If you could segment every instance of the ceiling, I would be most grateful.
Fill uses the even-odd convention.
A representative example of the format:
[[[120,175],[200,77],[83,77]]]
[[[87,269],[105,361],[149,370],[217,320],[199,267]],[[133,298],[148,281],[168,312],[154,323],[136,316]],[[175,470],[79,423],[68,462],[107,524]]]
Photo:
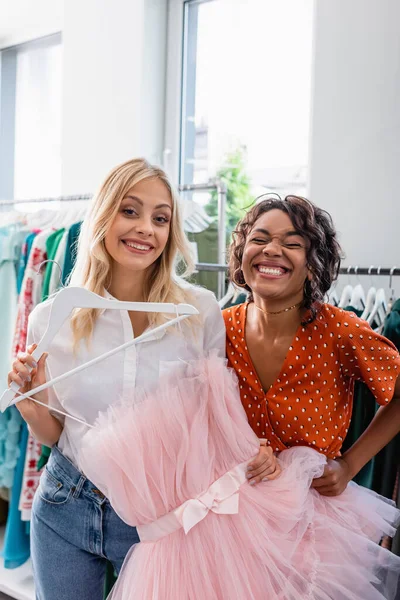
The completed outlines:
[[[61,31],[63,27],[63,12],[64,0],[0,0],[0,48],[4,48],[44,36],[56,32]]]

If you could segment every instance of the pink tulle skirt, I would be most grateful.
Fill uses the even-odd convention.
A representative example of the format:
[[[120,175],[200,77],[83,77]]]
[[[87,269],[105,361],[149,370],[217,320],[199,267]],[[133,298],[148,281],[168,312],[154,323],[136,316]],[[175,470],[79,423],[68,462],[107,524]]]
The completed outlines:
[[[238,491],[239,509],[236,514],[217,514],[211,510],[187,534],[181,528],[153,542],[143,542],[131,549],[110,597],[114,600],[395,600],[400,574],[400,559],[378,545],[383,535],[393,536],[399,521],[399,513],[392,503],[352,483],[340,497],[323,497],[310,488],[312,480],[322,474],[327,459],[310,448],[297,447],[282,452],[279,457],[283,470],[278,479],[253,486],[243,482]],[[241,403],[234,374],[227,369],[224,361],[213,356],[186,365],[166,378],[153,391],[137,393],[130,404],[125,403],[100,416],[96,425],[84,438],[81,461],[84,472],[105,494],[120,517],[129,524],[137,526],[149,524],[205,492],[211,484],[241,463],[257,455],[260,443],[249,426]]]

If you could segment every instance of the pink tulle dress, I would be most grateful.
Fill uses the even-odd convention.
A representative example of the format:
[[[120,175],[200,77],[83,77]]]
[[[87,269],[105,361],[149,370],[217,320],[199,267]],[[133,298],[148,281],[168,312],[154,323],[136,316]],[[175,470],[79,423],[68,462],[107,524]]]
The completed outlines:
[[[246,482],[246,465],[259,451],[259,441],[249,425],[240,399],[235,376],[218,357],[212,356],[185,365],[167,377],[153,391],[136,393],[132,403],[121,405],[100,416],[96,425],[84,438],[81,459],[85,475],[97,484],[123,520],[137,527],[142,542],[130,550],[111,596],[112,600],[395,600],[400,571],[400,558],[379,546],[382,535],[394,535],[400,514],[392,503],[352,483],[340,497],[323,497],[310,488],[312,479],[322,474],[326,458],[311,448],[297,447],[283,451],[279,457],[283,470],[278,479],[253,486]]]

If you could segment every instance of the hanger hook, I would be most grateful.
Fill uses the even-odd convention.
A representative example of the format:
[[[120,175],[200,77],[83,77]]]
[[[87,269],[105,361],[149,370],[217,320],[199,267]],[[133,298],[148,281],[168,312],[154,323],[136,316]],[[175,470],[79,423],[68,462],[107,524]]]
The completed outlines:
[[[60,288],[64,288],[65,287],[62,282],[62,277],[63,273],[62,269],[60,265],[57,261],[48,259],[46,260],[41,262],[36,272],[36,275],[39,275],[41,271],[42,266],[46,264],[47,263],[53,263],[58,267],[60,276],[59,277],[58,286],[56,287]]]
[[[398,267],[394,266],[390,269],[390,275],[389,288],[391,289],[392,295],[392,296],[394,295],[394,291],[392,287],[393,281],[393,277],[395,269]]]
[[[348,265],[347,272],[348,280],[348,284],[350,284],[350,277],[351,267],[352,269],[351,264],[349,267]]]
[[[377,275],[379,276],[381,271],[381,267],[380,265],[377,269]]]
[[[374,285],[374,284],[371,273],[372,269],[374,268],[372,264],[368,269],[368,274],[370,278],[371,283],[371,287],[375,286]]]

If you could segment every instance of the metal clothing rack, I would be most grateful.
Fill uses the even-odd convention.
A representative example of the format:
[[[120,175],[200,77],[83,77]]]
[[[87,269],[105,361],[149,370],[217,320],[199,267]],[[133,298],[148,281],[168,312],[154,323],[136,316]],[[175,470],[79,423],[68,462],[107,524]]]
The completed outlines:
[[[373,266],[367,267],[350,266],[348,267],[340,267],[340,275],[357,275],[390,276],[400,276],[400,267],[396,267],[394,266],[390,268],[386,267],[377,267]]]
[[[400,267],[374,267],[376,266],[365,267],[349,266],[349,267],[340,267],[340,275],[361,275],[380,276],[384,276],[388,277],[393,276],[400,276]],[[226,264],[200,263],[196,265],[197,270],[201,271],[224,272],[228,269]]]
[[[191,184],[178,186],[178,191],[183,192],[210,191],[216,191],[218,200],[217,205],[218,231],[218,251],[217,260],[219,264],[225,263],[226,243],[226,208],[227,192],[225,184],[219,180],[215,180],[204,184]],[[219,299],[223,297],[225,293],[225,274],[224,270],[218,269],[212,269],[218,272],[218,285],[217,296]]]
[[[187,184],[178,186],[178,190],[183,193],[188,192],[216,191],[218,199],[217,204],[218,232],[218,251],[217,260],[219,264],[225,262],[226,240],[226,204],[227,192],[225,184],[219,180],[214,180],[203,184]],[[92,198],[92,194],[83,194],[79,195],[73,195],[54,197],[47,197],[31,199],[0,200],[0,213],[1,207],[29,203],[60,202],[86,201]],[[225,278],[224,269],[215,269],[218,273],[218,297],[222,298],[225,292]]]
[[[10,206],[18,204],[33,203],[56,202],[84,201],[92,198],[92,194],[85,194],[81,195],[74,195],[54,197],[47,197],[31,199],[26,199],[4,200],[0,200],[0,206]]]

